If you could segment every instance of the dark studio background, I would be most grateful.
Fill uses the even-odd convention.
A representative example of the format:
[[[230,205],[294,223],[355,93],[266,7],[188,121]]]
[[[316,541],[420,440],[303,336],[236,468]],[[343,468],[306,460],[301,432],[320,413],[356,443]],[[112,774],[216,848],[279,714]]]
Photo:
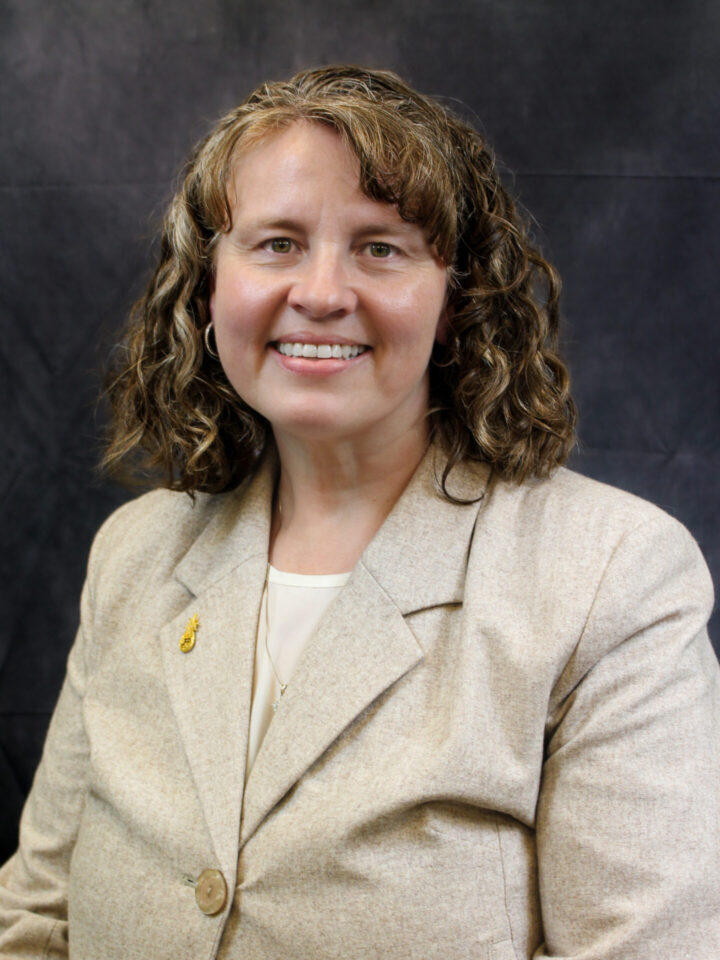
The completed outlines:
[[[283,77],[305,66],[343,60],[394,69],[423,91],[463,103],[479,120],[514,179],[514,190],[537,220],[537,238],[564,278],[564,340],[582,420],[574,468],[652,499],[683,521],[699,540],[718,584],[720,577],[718,326],[719,221],[720,5],[714,0],[596,0],[363,0],[175,0],[6,0],[0,3],[0,188],[2,219],[0,377],[3,446],[0,486],[2,509],[0,671],[0,860],[15,847],[17,818],[35,768],[77,621],[78,599],[92,533],[127,493],[94,474],[103,411],[94,405],[104,356],[148,272],[152,234],[185,153],[213,122],[262,79]]]

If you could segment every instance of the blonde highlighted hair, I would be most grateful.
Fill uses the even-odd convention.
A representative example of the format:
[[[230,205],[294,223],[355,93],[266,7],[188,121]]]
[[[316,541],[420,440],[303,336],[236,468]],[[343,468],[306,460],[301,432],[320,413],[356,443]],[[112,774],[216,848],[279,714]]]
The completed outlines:
[[[299,120],[325,124],[339,132],[358,158],[361,188],[368,197],[396,205],[402,218],[420,225],[448,267],[450,317],[445,344],[435,344],[430,372],[431,430],[447,452],[445,475],[462,459],[491,463],[497,474],[513,482],[544,475],[566,460],[572,446],[576,416],[566,369],[556,352],[559,282],[556,273],[530,241],[527,226],[501,182],[492,152],[479,132],[436,101],[418,93],[392,72],[332,65],[299,73],[288,81],[262,84],[219,123],[192,153],[163,223],[158,264],[145,293],[131,311],[127,332],[107,384],[113,414],[104,466],[161,474],[164,485],[176,490],[220,492],[238,485],[253,468],[268,436],[268,423],[238,397],[217,360],[204,349],[215,243],[232,226],[228,186],[234,162],[251,145]]]

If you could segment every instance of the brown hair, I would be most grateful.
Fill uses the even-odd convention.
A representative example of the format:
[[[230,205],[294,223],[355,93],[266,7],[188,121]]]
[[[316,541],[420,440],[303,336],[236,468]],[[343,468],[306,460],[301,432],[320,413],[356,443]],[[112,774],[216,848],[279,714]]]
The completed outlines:
[[[500,181],[492,152],[479,133],[437,102],[416,92],[393,73],[343,65],[302,72],[286,82],[262,84],[198,145],[186,165],[184,177],[166,215],[161,236],[159,261],[146,292],[131,311],[127,333],[107,389],[114,415],[104,464],[113,469],[126,462],[163,471],[165,485],[176,490],[218,492],[235,487],[253,468],[267,438],[268,423],[238,397],[217,361],[204,350],[202,334],[210,319],[208,304],[215,243],[232,223],[227,187],[234,160],[244,148],[300,119],[329,125],[341,134],[359,159],[361,188],[371,198],[395,204],[402,217],[421,226],[448,266],[450,319],[446,344],[435,344],[430,373],[431,430],[448,451],[444,478],[463,459],[488,461],[500,476],[515,481],[545,475],[567,458],[573,443],[575,414],[566,368],[556,353],[559,283],[556,273],[529,241],[527,226]]]

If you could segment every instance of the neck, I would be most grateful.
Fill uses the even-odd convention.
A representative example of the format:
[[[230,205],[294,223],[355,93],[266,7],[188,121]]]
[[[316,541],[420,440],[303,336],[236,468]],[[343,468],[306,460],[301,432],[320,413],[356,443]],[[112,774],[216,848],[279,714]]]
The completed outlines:
[[[309,443],[275,433],[281,467],[269,558],[275,567],[292,572],[314,574],[347,572],[352,569],[402,493],[426,451],[428,440],[426,425],[424,419],[416,430],[373,444],[353,442]]]

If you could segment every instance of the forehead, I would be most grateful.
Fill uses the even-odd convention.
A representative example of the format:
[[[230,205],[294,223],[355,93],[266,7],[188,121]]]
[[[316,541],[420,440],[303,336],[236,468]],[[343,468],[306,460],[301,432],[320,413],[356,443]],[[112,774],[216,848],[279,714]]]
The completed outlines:
[[[279,215],[285,212],[318,211],[323,208],[352,216],[370,215],[404,223],[395,206],[369,197],[361,190],[359,162],[354,152],[339,132],[323,124],[306,121],[297,121],[279,131],[269,133],[257,142],[241,151],[233,165],[228,184],[228,197],[233,213],[233,221],[272,212]]]
[[[353,152],[337,131],[327,126],[306,121],[297,121],[278,131],[270,131],[250,146],[242,149],[233,164],[228,184],[235,194],[245,195],[256,194],[257,188],[264,184],[270,187],[293,187],[301,189],[330,176],[350,190],[359,189],[359,164]]]

